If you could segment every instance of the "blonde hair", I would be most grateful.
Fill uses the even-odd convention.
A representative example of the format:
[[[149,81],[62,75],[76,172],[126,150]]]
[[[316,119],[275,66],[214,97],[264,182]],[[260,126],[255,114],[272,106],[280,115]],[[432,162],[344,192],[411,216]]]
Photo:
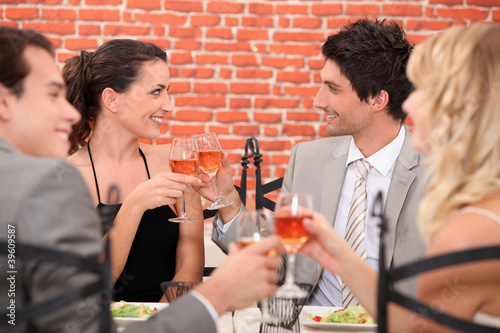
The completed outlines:
[[[443,32],[418,45],[409,60],[407,73],[414,86],[423,92],[424,108],[424,115],[433,127],[429,142],[429,153],[425,161],[430,177],[427,192],[420,206],[418,220],[419,226],[425,238],[429,241],[434,233],[446,223],[462,207],[476,203],[492,195],[500,192],[500,26],[481,24],[477,24],[470,27],[456,27]]]

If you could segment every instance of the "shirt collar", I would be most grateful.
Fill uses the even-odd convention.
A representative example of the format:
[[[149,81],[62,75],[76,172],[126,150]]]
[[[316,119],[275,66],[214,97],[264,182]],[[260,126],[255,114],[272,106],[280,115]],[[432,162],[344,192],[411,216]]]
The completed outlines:
[[[367,160],[378,172],[384,176],[388,176],[387,175],[393,166],[401,151],[404,142],[405,136],[405,129],[402,125],[396,138],[377,152],[369,157],[365,158],[359,149],[355,144],[353,139],[351,139],[348,156],[346,163],[346,167],[352,162],[363,158]]]

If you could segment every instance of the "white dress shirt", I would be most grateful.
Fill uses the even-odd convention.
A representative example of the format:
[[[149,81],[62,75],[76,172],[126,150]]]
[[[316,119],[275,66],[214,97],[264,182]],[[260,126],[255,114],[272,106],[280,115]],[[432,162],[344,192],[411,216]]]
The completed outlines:
[[[378,271],[378,258],[379,236],[380,230],[378,224],[378,219],[374,219],[370,214],[372,205],[375,198],[379,191],[382,191],[384,200],[384,206],[397,159],[401,151],[405,137],[405,131],[403,126],[402,126],[397,137],[390,143],[374,154],[366,159],[354,143],[354,140],[351,140],[346,166],[347,170],[342,190],[334,225],[334,229],[340,237],[344,238],[350,206],[356,179],[356,164],[351,162],[365,158],[372,166],[367,178],[367,207],[369,208],[367,216],[365,220],[365,240],[367,259],[367,263],[374,269]],[[323,270],[317,286],[309,301],[311,305],[331,306],[342,307],[342,282],[341,278],[325,270]]]

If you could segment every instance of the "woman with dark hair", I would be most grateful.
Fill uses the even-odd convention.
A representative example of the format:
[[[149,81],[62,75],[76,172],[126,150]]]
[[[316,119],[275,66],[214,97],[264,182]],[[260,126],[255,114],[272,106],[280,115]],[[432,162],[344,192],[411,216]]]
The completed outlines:
[[[80,55],[69,59],[63,69],[63,76],[67,86],[67,98],[80,112],[83,118],[75,126],[71,138],[70,161],[81,171],[89,187],[96,206],[101,207],[112,204],[120,203],[114,226],[107,234],[111,241],[112,264],[111,268],[116,300],[156,302],[163,298],[159,283],[170,280],[191,281],[201,281],[204,263],[203,232],[203,217],[200,196],[188,186],[204,184],[197,178],[171,172],[169,166],[170,145],[151,145],[140,143],[139,139],[156,139],[160,134],[160,129],[166,114],[172,112],[172,106],[168,94],[170,79],[166,53],[154,44],[124,39],[107,41],[93,53],[82,51]],[[167,221],[180,211],[180,196],[186,192],[186,213],[199,222],[175,224]],[[110,188],[114,184],[118,185],[120,192],[116,202],[111,202]]]

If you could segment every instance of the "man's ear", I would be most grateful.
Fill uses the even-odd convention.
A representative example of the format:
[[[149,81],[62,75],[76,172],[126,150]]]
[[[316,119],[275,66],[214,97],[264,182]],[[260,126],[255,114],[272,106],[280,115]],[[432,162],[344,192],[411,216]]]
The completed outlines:
[[[104,89],[101,95],[101,98],[104,106],[113,113],[119,112],[118,111],[119,104],[118,93],[111,88],[110,89],[109,87]]]
[[[383,90],[381,90],[378,94],[370,98],[369,102],[372,107],[372,110],[375,112],[383,111],[387,108],[389,101],[389,95],[387,91]]]
[[[0,84],[0,120],[4,121],[8,121],[11,117],[11,113],[12,111],[10,106],[9,97],[11,94],[10,90],[1,83]]]

